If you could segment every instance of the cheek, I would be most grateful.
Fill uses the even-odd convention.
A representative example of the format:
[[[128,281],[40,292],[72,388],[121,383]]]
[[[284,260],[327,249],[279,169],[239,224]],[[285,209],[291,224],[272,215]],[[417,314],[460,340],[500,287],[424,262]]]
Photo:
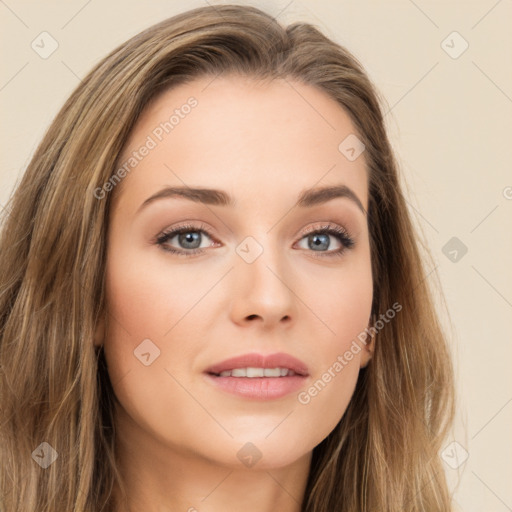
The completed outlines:
[[[141,353],[151,352],[150,356],[154,358],[162,348],[161,339],[170,326],[166,312],[173,311],[176,305],[172,303],[173,293],[166,293],[164,284],[155,268],[142,258],[139,252],[123,246],[115,238],[109,247],[106,269],[106,287],[105,291],[108,314],[108,329],[105,340],[105,353],[113,386],[130,373],[135,374],[144,366],[137,358],[137,349],[141,346],[149,349]],[[151,344],[144,340],[150,340],[154,345],[151,351]]]
[[[316,437],[319,442],[332,431],[343,415],[350,401],[357,382],[364,346],[358,337],[368,326],[373,296],[373,284],[369,257],[360,259],[352,265],[348,265],[340,271],[335,279],[322,279],[317,274],[316,279],[317,286],[312,286],[311,281],[302,289],[308,298],[308,305],[322,323],[317,322],[318,329],[316,353],[318,366],[309,386],[298,394],[297,400],[306,418],[319,418],[311,424],[311,435]]]
[[[148,338],[161,341],[168,338],[167,334],[186,314],[208,288],[209,281],[204,282],[203,278],[196,272],[184,271],[182,267],[176,265],[174,269],[165,261],[165,255],[152,254],[148,256],[142,251],[121,255],[113,249],[113,256],[107,262],[106,300],[114,330],[121,330],[122,338],[140,343],[143,339]]]
[[[299,294],[307,299],[305,301],[313,316],[309,323],[313,324],[316,316],[318,333],[316,338],[322,340],[322,354],[331,358],[333,353],[345,349],[357,335],[367,327],[370,315],[373,296],[373,284],[369,252],[364,250],[340,265],[339,269],[325,268],[314,269],[310,267],[301,274],[308,278],[301,278]]]
[[[331,329],[331,338],[335,344],[339,344],[343,345],[347,340],[355,336],[368,325],[373,295],[373,286],[371,280],[365,279],[364,277],[358,278],[353,274],[345,279],[339,281],[339,284],[330,283],[329,288],[329,298],[322,301],[320,312],[321,310],[324,314],[325,322]]]
[[[180,385],[171,377],[175,375],[180,383],[189,370],[190,352],[194,350],[190,343],[178,343],[185,338],[187,321],[179,322],[195,302],[202,287],[190,282],[190,274],[179,270],[163,272],[162,263],[137,251],[121,253],[118,247],[112,247],[112,251],[107,260],[106,277],[106,300],[109,316],[104,348],[110,379],[116,396],[121,406],[121,420],[126,424],[127,415],[156,439],[175,422],[174,410],[192,410],[196,416],[201,412],[194,409],[194,403]],[[178,439],[187,429],[173,429],[173,437]]]
[[[115,393],[125,408],[131,410],[132,415],[136,414],[135,409],[143,403],[145,407],[164,402],[171,394],[174,401],[179,401],[183,391],[165,370],[168,370],[183,383],[189,376],[194,356],[204,339],[193,336],[194,330],[204,318],[204,308],[213,305],[204,298],[218,279],[219,272],[206,267],[199,271],[185,265],[170,265],[166,254],[162,252],[125,248],[118,240],[113,239],[107,260],[106,271],[106,300],[108,311],[108,328],[105,339],[105,356],[107,360],[109,373]],[[162,411],[156,411],[153,416],[158,417]],[[184,404],[191,399],[183,396]]]
[[[303,439],[309,441],[311,448],[322,442],[335,428],[343,416],[350,402],[356,385],[359,372],[359,364],[355,357],[345,365],[334,359],[321,373],[311,380],[310,385],[300,392],[297,397],[298,404],[295,415],[305,427],[306,431],[302,433]]]

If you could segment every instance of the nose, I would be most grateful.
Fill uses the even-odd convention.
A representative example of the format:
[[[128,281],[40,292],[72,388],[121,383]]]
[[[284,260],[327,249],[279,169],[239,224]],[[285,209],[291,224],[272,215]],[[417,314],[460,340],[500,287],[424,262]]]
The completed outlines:
[[[232,273],[233,284],[230,315],[233,322],[244,327],[253,323],[258,324],[265,328],[270,328],[280,324],[289,325],[296,316],[297,297],[293,290],[293,282],[290,269],[286,267],[285,261],[274,253],[270,258],[270,250],[265,249],[263,253],[253,262],[249,264],[241,259],[236,263],[236,267]]]

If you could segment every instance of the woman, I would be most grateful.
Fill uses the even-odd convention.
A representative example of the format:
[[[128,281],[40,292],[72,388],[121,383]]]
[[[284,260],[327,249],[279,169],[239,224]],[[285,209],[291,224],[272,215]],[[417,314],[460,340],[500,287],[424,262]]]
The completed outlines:
[[[163,21],[132,38],[100,62],[76,89],[52,123],[13,196],[3,226],[0,258],[2,511],[49,511],[278,510],[293,511],[449,511],[450,497],[438,453],[453,416],[452,370],[445,338],[436,315],[416,237],[403,196],[376,91],[359,63],[349,52],[306,23],[282,27],[268,15],[252,7],[220,6],[196,9]]]

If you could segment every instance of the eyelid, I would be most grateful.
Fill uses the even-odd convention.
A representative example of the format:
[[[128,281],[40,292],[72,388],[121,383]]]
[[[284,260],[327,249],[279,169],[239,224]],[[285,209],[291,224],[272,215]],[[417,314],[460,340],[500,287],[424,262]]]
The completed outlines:
[[[330,222],[324,222],[319,225],[310,226],[304,230],[300,236],[303,237],[316,232],[332,230],[345,234],[350,237],[348,230],[344,227]]]

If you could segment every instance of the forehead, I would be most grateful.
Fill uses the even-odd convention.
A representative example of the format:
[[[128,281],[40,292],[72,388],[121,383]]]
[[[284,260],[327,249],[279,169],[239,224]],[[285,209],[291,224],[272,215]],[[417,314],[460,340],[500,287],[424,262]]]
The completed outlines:
[[[367,177],[364,153],[355,159],[347,159],[343,141],[360,136],[346,111],[324,92],[314,87],[289,79],[282,79],[263,82],[246,77],[233,76],[204,77],[176,87],[161,94],[147,106],[135,126],[118,162],[118,168],[130,160],[133,165],[125,165],[129,171],[122,184],[122,201],[135,201],[165,185],[196,186],[228,190],[232,196],[255,200],[258,193],[260,202],[276,200],[316,185],[346,185],[355,191],[365,208],[367,204]]]

